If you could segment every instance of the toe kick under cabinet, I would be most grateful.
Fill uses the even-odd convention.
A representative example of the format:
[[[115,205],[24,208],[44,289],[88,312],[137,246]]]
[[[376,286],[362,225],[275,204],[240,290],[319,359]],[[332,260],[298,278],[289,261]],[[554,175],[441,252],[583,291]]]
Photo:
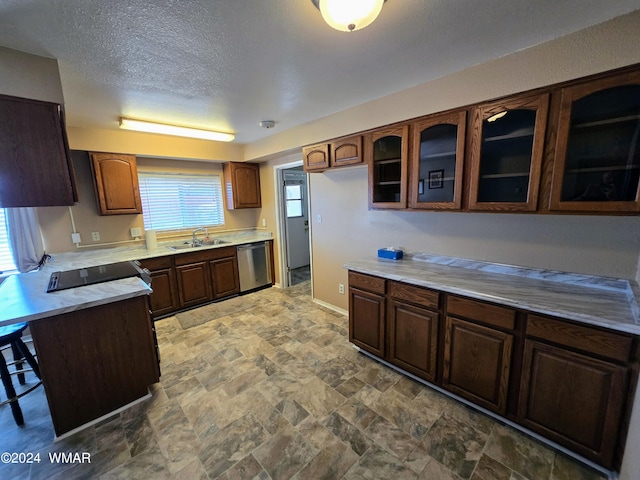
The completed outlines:
[[[639,339],[634,335],[538,314],[349,270],[349,340],[358,347],[410,373],[511,421],[611,470],[619,470],[638,375]]]

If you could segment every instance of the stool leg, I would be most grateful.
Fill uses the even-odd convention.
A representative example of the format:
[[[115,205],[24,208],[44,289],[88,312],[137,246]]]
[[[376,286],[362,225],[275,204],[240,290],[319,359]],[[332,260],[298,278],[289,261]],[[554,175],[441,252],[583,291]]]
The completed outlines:
[[[27,347],[21,339],[17,339],[15,342],[16,346],[32,369],[37,378],[41,379],[39,368],[37,363],[35,359]]]
[[[0,376],[9,400],[10,400],[16,397],[16,393],[12,383],[10,375],[3,355],[0,355]],[[24,423],[24,421],[21,409],[17,400],[13,400],[15,401],[10,401],[9,405],[11,406],[12,413],[17,425],[21,427]]]
[[[15,342],[11,342],[11,348],[12,352],[15,363],[16,370],[21,371],[23,368],[23,362],[21,361],[24,357],[18,348]],[[26,383],[24,373],[18,373],[17,376],[20,384],[23,385]]]

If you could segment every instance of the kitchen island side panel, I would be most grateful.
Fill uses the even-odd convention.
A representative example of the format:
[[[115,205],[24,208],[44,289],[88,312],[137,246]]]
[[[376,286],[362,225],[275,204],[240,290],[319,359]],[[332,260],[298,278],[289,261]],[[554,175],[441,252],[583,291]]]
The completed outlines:
[[[56,435],[61,435],[118,409],[146,395],[149,386],[159,381],[159,373],[148,306],[148,296],[139,296],[130,299],[84,309],[29,322]]]

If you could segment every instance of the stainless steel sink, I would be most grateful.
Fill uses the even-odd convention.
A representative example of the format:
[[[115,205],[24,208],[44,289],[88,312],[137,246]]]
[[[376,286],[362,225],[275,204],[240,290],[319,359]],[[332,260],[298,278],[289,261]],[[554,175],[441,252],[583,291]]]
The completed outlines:
[[[224,240],[216,239],[211,239],[211,240],[193,243],[194,242],[188,241],[174,244],[168,246],[169,249],[176,250],[180,250],[200,247],[203,246],[210,246],[226,244],[230,242]]]
[[[202,242],[202,245],[207,246],[214,245],[218,245],[230,243],[231,242],[219,239],[210,239],[210,240]]]
[[[197,247],[200,245],[195,245],[195,246],[190,242],[184,242],[179,244],[169,245],[168,248],[174,250],[179,250]]]

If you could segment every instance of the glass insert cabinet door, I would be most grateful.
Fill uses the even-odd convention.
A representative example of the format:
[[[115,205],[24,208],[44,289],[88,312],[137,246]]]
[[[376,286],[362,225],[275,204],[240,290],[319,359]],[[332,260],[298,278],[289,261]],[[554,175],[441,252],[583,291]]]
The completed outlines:
[[[463,166],[466,123],[466,111],[437,116],[413,124],[413,142],[409,207],[415,208],[441,210],[461,208]]]
[[[550,206],[552,210],[595,211],[627,211],[634,212],[640,210],[639,194],[640,160],[640,73],[635,72],[563,89],[562,94]]]
[[[533,211],[537,209],[537,203],[542,161],[544,150],[544,139],[548,113],[549,95],[545,94],[540,96],[511,99],[475,108],[472,126],[471,157],[471,177],[469,197],[469,210],[518,211]]]
[[[369,208],[401,209],[407,207],[407,191],[408,135],[409,125],[378,130],[372,133],[370,137],[371,143],[369,165]]]

